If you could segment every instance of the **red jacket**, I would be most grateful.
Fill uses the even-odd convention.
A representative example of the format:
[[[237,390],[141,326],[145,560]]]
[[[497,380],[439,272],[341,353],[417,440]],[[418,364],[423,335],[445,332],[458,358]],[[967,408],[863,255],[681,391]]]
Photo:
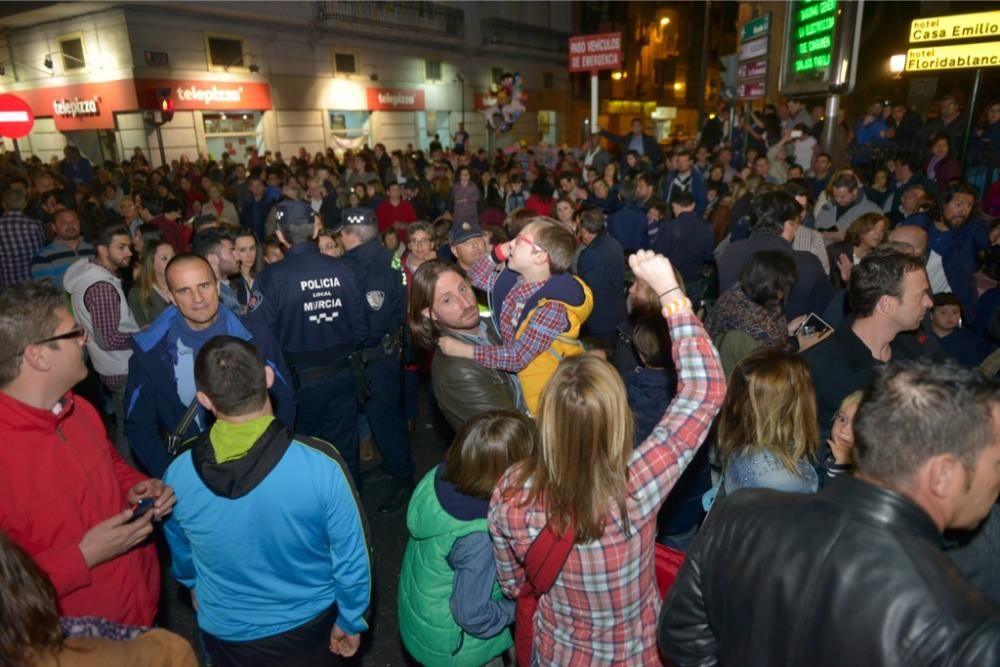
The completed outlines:
[[[126,509],[126,493],[146,477],[129,466],[109,444],[103,422],[89,402],[68,392],[62,402],[64,409],[57,417],[53,412],[34,408],[0,392],[0,431],[5,434],[0,451],[0,528],[16,543],[27,551],[51,578],[59,598],[62,616],[95,616],[130,625],[152,626],[159,599],[159,567],[154,545],[147,544],[89,570],[77,545],[92,526]]]
[[[375,213],[380,234],[390,228],[396,229],[401,242],[406,242],[407,238],[406,226],[410,223],[417,221],[416,211],[410,202],[402,200],[397,206],[393,206],[387,197],[376,209]]]

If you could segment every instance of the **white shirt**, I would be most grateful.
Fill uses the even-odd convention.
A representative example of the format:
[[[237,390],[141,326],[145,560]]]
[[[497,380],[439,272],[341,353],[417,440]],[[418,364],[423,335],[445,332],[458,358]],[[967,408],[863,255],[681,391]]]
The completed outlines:
[[[933,250],[930,249],[926,267],[929,283],[934,294],[943,293],[950,293],[952,290],[947,280],[944,270],[941,256]]]

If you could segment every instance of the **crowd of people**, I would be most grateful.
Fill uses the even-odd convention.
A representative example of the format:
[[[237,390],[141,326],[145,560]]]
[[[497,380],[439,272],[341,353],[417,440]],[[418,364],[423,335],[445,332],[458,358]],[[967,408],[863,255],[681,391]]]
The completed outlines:
[[[185,158],[155,168],[138,148],[129,160],[93,165],[72,145],[52,164],[0,156],[0,425],[8,434],[0,465],[0,665],[322,665],[357,654],[371,613],[373,544],[359,490],[377,476],[392,482],[377,512],[405,513],[409,539],[397,586],[399,634],[411,657],[426,665],[771,664],[989,664],[1000,657],[1000,583],[993,559],[1000,542],[1000,384],[1000,231],[997,188],[965,180],[954,153],[958,108],[948,96],[926,126],[912,109],[872,107],[854,129],[841,122],[834,151],[820,152],[814,133],[823,120],[798,99],[740,119],[728,133],[713,118],[695,142],[660,145],[636,118],[628,135],[598,132],[578,151],[513,146],[492,155],[463,141],[449,148],[359,151]],[[200,632],[195,646],[156,625],[163,565],[190,594]],[[441,462],[418,479],[411,444],[422,393],[451,443]],[[994,168],[1000,105],[992,105],[970,161]],[[769,601],[766,615],[747,616],[761,598]]]

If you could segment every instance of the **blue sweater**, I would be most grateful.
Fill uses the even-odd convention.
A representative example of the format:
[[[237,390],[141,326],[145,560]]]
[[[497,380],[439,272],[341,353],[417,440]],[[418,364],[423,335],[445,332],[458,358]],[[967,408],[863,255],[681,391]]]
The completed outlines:
[[[336,604],[338,609],[337,625],[349,635],[367,630],[366,615],[371,601],[371,567],[368,528],[360,502],[341,456],[331,444],[311,438],[293,437],[275,420],[244,457],[218,465],[206,434],[169,466],[164,479],[177,494],[178,502],[164,526],[173,559],[172,573],[179,582],[195,591],[198,602],[197,622],[202,630],[226,642],[244,642],[278,634],[304,624]]]

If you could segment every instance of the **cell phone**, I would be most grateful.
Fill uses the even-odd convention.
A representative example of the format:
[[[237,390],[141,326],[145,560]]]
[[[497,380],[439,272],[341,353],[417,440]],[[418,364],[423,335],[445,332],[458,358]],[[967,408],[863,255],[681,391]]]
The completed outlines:
[[[151,510],[155,502],[153,498],[143,498],[138,503],[131,516],[126,522],[127,523],[135,522]]]
[[[833,329],[833,327],[819,316],[814,313],[810,313],[806,320],[799,326],[794,335],[801,336],[811,336],[816,334],[820,334]]]
[[[794,139],[802,138],[803,134],[801,130],[792,130],[790,133],[790,137]]]

